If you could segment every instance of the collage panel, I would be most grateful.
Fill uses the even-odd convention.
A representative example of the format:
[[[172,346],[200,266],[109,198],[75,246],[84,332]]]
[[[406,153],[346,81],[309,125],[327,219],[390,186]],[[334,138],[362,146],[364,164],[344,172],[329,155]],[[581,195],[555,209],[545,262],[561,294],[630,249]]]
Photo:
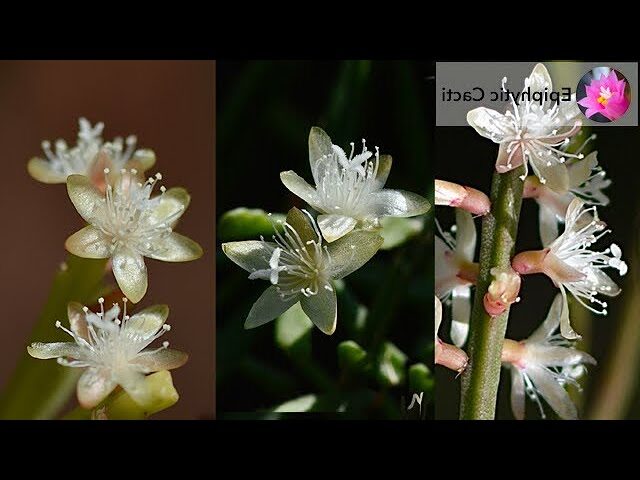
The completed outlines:
[[[427,159],[433,147],[426,105],[428,66],[418,61],[218,61],[217,172],[217,398],[218,418],[251,419],[323,418],[327,419],[433,419],[433,324],[430,298],[433,288],[432,237],[433,187],[431,165]]]
[[[436,219],[435,260],[435,290],[442,304],[436,355],[436,420],[475,419],[587,419],[614,420],[639,418],[638,383],[638,288],[637,257],[639,209],[635,176],[629,174],[628,155],[640,146],[636,93],[638,85],[637,63],[552,62],[438,63],[436,87],[437,119],[435,134]]]
[[[0,419],[213,419],[215,415],[214,379],[215,335],[213,301],[213,185],[215,117],[215,66],[213,61],[28,61],[0,61],[0,138],[3,148],[5,182],[0,194],[6,217],[1,287],[6,321],[0,365]]]

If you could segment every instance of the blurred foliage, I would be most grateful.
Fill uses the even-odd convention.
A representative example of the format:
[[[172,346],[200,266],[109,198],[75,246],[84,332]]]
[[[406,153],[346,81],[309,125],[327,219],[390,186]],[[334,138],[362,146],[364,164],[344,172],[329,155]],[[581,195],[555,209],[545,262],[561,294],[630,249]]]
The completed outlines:
[[[282,230],[278,223],[280,221],[284,221],[286,215],[277,213],[270,214],[260,209],[251,209],[240,207],[224,213],[219,220],[217,230],[219,240],[224,242],[241,240],[251,238],[257,238],[261,236],[269,237],[274,234],[274,229]]]
[[[291,62],[218,62],[217,207],[218,229],[217,270],[217,407],[220,418],[259,418],[272,419],[293,416],[323,416],[347,418],[425,418],[433,416],[433,376],[431,372],[433,345],[433,318],[428,299],[433,289],[433,238],[431,230],[432,213],[414,219],[388,219],[383,223],[384,248],[367,265],[335,285],[338,297],[338,323],[335,335],[325,337],[308,319],[299,306],[291,309],[274,322],[246,332],[243,328],[244,318],[266,284],[248,280],[246,273],[230,262],[220,250],[220,241],[249,240],[271,234],[265,212],[285,212],[292,206],[307,207],[280,183],[279,172],[291,169],[310,181],[307,140],[310,127],[316,125],[326,130],[336,144],[345,145],[365,137],[368,143],[393,156],[394,162],[388,182],[389,187],[415,191],[433,200],[433,183],[428,153],[432,148],[426,104],[427,66],[413,62],[395,61]],[[405,410],[413,394],[425,392],[419,415]],[[265,211],[237,207],[259,207]]]

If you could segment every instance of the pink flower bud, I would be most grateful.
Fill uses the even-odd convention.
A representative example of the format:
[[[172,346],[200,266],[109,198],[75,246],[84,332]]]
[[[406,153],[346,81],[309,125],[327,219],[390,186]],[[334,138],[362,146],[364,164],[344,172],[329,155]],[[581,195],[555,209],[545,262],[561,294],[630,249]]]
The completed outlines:
[[[505,268],[493,268],[490,272],[494,277],[483,299],[483,302],[486,312],[493,317],[501,314],[513,303],[520,301],[518,296],[521,283],[521,279],[517,272],[509,267]]]
[[[547,248],[542,250],[528,251],[522,252],[516,255],[512,260],[511,265],[514,270],[521,275],[539,273],[543,271],[543,262],[550,250]]]
[[[459,373],[461,373],[466,369],[468,362],[467,354],[461,349],[455,346],[443,342],[439,338],[436,340],[435,351],[435,363],[446,367]]]
[[[469,187],[465,187],[451,182],[440,180],[436,180],[436,205],[443,205],[455,207],[463,209],[475,215],[486,215],[490,210],[490,200],[483,192]]]

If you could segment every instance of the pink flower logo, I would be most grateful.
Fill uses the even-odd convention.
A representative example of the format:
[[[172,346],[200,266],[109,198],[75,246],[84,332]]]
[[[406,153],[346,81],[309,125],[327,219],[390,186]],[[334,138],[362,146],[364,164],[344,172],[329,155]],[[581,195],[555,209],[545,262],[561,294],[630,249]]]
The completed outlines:
[[[627,82],[623,75],[612,69],[607,73],[602,75],[598,78],[592,78],[591,82],[585,86],[586,96],[577,102],[586,117],[590,119],[598,113],[610,121],[616,120],[624,115],[630,104]]]

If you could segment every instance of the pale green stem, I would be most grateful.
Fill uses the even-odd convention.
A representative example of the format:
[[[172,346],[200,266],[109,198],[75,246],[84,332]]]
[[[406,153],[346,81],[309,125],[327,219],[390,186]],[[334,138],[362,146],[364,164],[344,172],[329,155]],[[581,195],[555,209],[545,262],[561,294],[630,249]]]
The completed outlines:
[[[68,259],[55,276],[52,287],[42,312],[28,340],[24,344],[24,353],[18,365],[0,397],[0,419],[52,419],[59,413],[75,390],[75,384],[80,373],[79,369],[60,366],[53,360],[37,360],[28,355],[26,349],[27,345],[34,341],[51,342],[72,340],[69,336],[54,326],[58,320],[67,325],[67,302],[76,301],[89,305],[95,303],[102,290],[102,281],[107,260],[89,260],[70,255]],[[28,322],[33,320],[26,318],[14,320]]]
[[[502,175],[494,172],[491,191],[491,212],[483,217],[480,250],[480,269],[470,323],[470,333],[468,345],[469,364],[462,377],[462,390],[460,419],[494,419],[496,400],[500,378],[501,352],[508,320],[509,308],[502,314],[493,318],[486,313],[483,303],[483,299],[491,282],[490,270],[495,267],[508,267],[514,252],[524,183],[519,177],[523,174],[523,166]]]

